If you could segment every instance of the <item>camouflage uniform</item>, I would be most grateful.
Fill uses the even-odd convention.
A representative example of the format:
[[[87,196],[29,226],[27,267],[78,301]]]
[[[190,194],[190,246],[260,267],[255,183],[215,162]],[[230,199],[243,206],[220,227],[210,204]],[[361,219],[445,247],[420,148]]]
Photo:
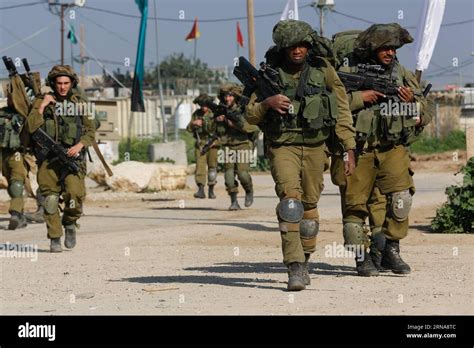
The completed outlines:
[[[47,227],[48,236],[51,240],[51,252],[62,251],[59,238],[63,235],[62,224],[66,232],[65,246],[72,249],[75,244],[75,237],[77,221],[82,214],[83,202],[85,197],[86,149],[95,139],[95,123],[92,119],[92,115],[82,114],[65,115],[56,112],[54,104],[49,104],[41,114],[39,108],[43,99],[39,97],[34,103],[27,122],[28,131],[32,134],[39,128],[43,129],[47,134],[68,149],[80,142],[84,145],[80,153],[80,157],[76,160],[81,169],[78,173],[64,172],[64,167],[57,161],[49,155],[45,158],[39,152],[39,148],[35,146],[35,153],[38,163],[38,182],[41,193],[45,198],[44,207],[44,217]],[[64,65],[56,65],[47,76],[50,86],[54,89],[55,79],[60,76],[66,76],[71,79],[73,88],[77,84],[78,78],[70,66]],[[57,104],[66,101],[74,104],[88,102],[84,96],[70,89],[67,96],[63,99],[56,90],[54,96]],[[62,220],[59,213],[59,206],[60,196],[65,204]]]
[[[8,182],[8,193],[11,199],[9,209],[11,216],[8,227],[11,230],[26,227],[27,223],[23,213],[24,211],[24,187],[27,176],[27,170],[24,161],[24,150],[20,140],[20,129],[23,122],[23,117],[18,114],[13,108],[8,106],[0,109],[0,132],[1,150],[0,169],[2,173],[6,178]]]
[[[195,198],[205,198],[205,194],[203,189],[206,184],[206,180],[207,178],[209,188],[208,193],[208,198],[215,198],[213,190],[214,187],[217,182],[217,156],[218,146],[217,144],[211,147],[205,154],[201,155],[201,150],[215,131],[215,123],[213,119],[213,114],[208,108],[206,112],[203,111],[202,106],[213,101],[207,94],[201,94],[192,102],[202,107],[193,113],[191,120],[187,126],[187,131],[192,133],[196,141],[195,146],[195,153],[196,165],[195,180],[199,190],[194,195]],[[192,125],[192,122],[199,119],[203,121],[201,126]]]
[[[394,113],[383,114],[383,107],[391,107],[396,103],[404,104],[396,100],[392,105],[385,98],[374,104],[364,103],[361,90],[348,94],[350,107],[354,116],[357,138],[358,148],[364,148],[363,153],[359,156],[357,166],[353,176],[347,177],[343,192],[343,218],[344,226],[343,231],[346,245],[368,248],[371,243],[365,234],[364,222],[369,213],[368,205],[372,199],[383,203],[382,196],[386,197],[385,216],[380,228],[372,230],[372,243],[371,252],[373,264],[370,268],[374,271],[362,275],[376,275],[383,265],[397,273],[409,273],[411,268],[399,257],[399,240],[407,236],[408,226],[408,215],[415,190],[408,151],[405,147],[428,121],[423,115],[426,103],[414,74],[399,64],[395,58],[389,66],[383,65],[385,72],[398,86],[410,87],[414,94],[414,100],[422,116],[421,126],[415,126],[416,118],[411,114],[402,112],[398,115]],[[341,67],[341,71],[351,72],[357,69],[357,63],[380,64],[375,54],[378,49],[387,47],[397,49],[413,40],[407,31],[394,23],[373,25],[358,36],[355,43],[353,56],[348,67]]]
[[[316,248],[316,239],[319,229],[319,215],[317,206],[323,187],[323,173],[329,166],[325,143],[330,133],[334,130],[345,151],[355,149],[354,133],[351,116],[344,87],[330,63],[321,57],[313,57],[304,64],[303,70],[295,74],[288,73],[284,49],[304,42],[313,45],[316,34],[307,23],[293,20],[279,21],[273,31],[273,40],[276,45],[267,52],[267,62],[278,70],[281,93],[291,99],[291,115],[279,116],[277,112],[266,109],[258,93],[252,95],[247,111],[246,119],[251,124],[259,124],[264,133],[272,176],[275,182],[275,190],[280,200],[276,210],[282,241],[283,261],[289,270],[288,290],[304,290],[299,279],[303,277],[305,286],[309,284],[308,263],[310,255]],[[309,68],[304,86],[304,94],[301,98],[296,95],[304,70]],[[292,282],[292,279],[297,279],[297,284]]]
[[[249,124],[242,116],[238,103],[238,99],[242,92],[242,88],[235,85],[225,85],[220,88],[219,97],[221,103],[224,103],[224,97],[226,94],[234,96],[234,103],[228,108],[228,112],[238,114],[239,122],[230,125],[227,120],[220,122],[216,122],[217,133],[220,137],[220,142],[223,146],[221,154],[224,162],[224,174],[226,191],[231,198],[231,205],[229,210],[236,210],[240,209],[237,199],[238,191],[238,182],[235,177],[237,176],[246,193],[245,206],[248,207],[253,203],[253,185],[250,173],[250,163],[252,159],[254,146],[253,140],[258,136],[259,129],[257,126]]]

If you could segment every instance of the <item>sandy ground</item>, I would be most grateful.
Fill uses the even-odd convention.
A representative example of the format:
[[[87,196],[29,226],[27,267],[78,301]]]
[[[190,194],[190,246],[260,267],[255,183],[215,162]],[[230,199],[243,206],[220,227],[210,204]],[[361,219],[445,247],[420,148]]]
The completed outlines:
[[[7,244],[33,248],[31,253],[3,254],[1,258],[0,314],[385,314],[474,314],[473,295],[474,235],[430,234],[428,225],[438,207],[445,199],[444,188],[462,180],[452,172],[422,172],[415,174],[417,190],[414,200],[409,235],[402,243],[402,255],[414,270],[408,277],[385,273],[378,277],[368,278],[356,276],[352,257],[328,254],[329,249],[342,243],[338,190],[325,175],[326,187],[320,202],[321,226],[317,251],[313,257],[310,271],[312,283],[304,292],[291,293],[286,291],[287,273],[281,262],[280,238],[274,213],[276,202],[270,175],[254,175],[256,194],[254,207],[237,212],[227,212],[229,200],[223,187],[223,178],[220,174],[216,200],[198,200],[191,198],[194,191],[193,177],[188,177],[189,189],[177,192],[140,194],[111,193],[97,188],[90,188],[76,248],[59,254],[50,254],[45,225],[30,225],[25,229],[14,231],[2,230],[0,242],[4,251]],[[0,226],[7,226],[6,201],[1,203]],[[33,209],[33,201],[29,200],[27,207]]]

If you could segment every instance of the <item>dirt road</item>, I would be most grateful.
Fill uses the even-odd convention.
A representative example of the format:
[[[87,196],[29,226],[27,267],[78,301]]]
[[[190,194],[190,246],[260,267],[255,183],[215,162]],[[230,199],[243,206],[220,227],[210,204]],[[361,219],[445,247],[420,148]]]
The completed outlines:
[[[318,249],[313,257],[310,271],[312,283],[307,290],[296,293],[286,292],[286,270],[281,262],[280,239],[274,213],[277,202],[270,175],[254,175],[256,194],[254,207],[237,212],[227,212],[229,202],[223,187],[223,177],[219,176],[218,200],[196,200],[191,197],[194,189],[193,178],[188,178],[190,189],[178,192],[151,194],[122,194],[90,189],[75,249],[58,254],[50,254],[45,225],[31,225],[19,231],[2,230],[0,242],[4,250],[13,247],[31,247],[31,253],[3,254],[1,258],[0,314],[474,314],[473,290],[474,242],[472,235],[431,234],[428,229],[429,222],[444,199],[444,187],[462,179],[449,173],[422,173],[415,175],[417,190],[414,200],[409,235],[402,243],[402,255],[412,267],[413,273],[404,277],[387,272],[376,278],[356,277],[353,258],[335,253],[342,242],[338,192],[326,175],[326,188],[320,202],[321,230],[318,239]],[[7,225],[6,202],[2,202],[1,225]]]

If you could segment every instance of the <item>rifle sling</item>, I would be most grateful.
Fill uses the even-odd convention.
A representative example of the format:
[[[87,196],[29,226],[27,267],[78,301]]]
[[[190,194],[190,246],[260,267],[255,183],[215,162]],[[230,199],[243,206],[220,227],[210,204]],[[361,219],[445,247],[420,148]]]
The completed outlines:
[[[109,177],[113,176],[113,173],[108,165],[105,160],[95,140],[92,143],[92,146],[103,166],[109,176]]]

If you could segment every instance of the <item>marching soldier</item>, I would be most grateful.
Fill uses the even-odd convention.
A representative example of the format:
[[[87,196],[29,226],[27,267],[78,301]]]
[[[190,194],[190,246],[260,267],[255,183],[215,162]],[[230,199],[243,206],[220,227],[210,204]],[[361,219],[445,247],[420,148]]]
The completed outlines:
[[[251,124],[259,124],[264,132],[268,148],[267,152],[270,162],[272,176],[275,182],[275,189],[280,201],[276,209],[282,241],[283,261],[288,268],[288,290],[293,291],[303,290],[310,282],[308,267],[309,258],[316,248],[316,239],[319,229],[319,215],[317,206],[323,187],[323,172],[330,166],[326,151],[325,142],[333,128],[348,157],[344,167],[345,175],[351,175],[355,165],[354,151],[355,145],[351,116],[344,87],[333,67],[326,59],[319,57],[310,57],[309,52],[314,46],[317,35],[307,22],[292,20],[285,20],[278,23],[273,30],[273,40],[276,45],[267,52],[267,61],[278,73],[278,84],[281,89],[281,93],[262,100],[258,91],[253,95],[247,108],[246,120]]]
[[[358,36],[354,47],[354,51],[347,67],[341,67],[341,71],[356,72],[359,64],[379,65],[383,71],[379,74],[398,85],[398,95],[394,98],[390,98],[375,90],[366,90],[354,91],[348,94],[350,106],[355,120],[357,148],[364,150],[358,158],[356,170],[352,176],[346,178],[343,208],[343,232],[346,245],[356,246],[366,250],[371,244],[371,256],[356,261],[358,274],[364,276],[373,276],[378,274],[379,270],[387,269],[397,274],[408,274],[411,270],[409,266],[400,256],[399,241],[408,235],[408,217],[415,191],[409,156],[406,146],[430,119],[423,116],[426,103],[415,76],[398,62],[395,51],[413,40],[408,31],[393,22],[392,24],[374,24]],[[369,214],[368,203],[380,194],[386,198],[386,213],[381,228],[372,230],[371,241],[366,237],[365,220]]]
[[[215,130],[215,123],[213,119],[213,113],[206,104],[212,103],[213,99],[206,94],[201,94],[196,98],[194,99],[193,103],[197,104],[201,107],[193,113],[191,120],[186,129],[188,132],[192,132],[196,141],[195,146],[196,169],[195,178],[198,190],[194,195],[195,198],[205,198],[204,186],[206,185],[206,176],[208,183],[208,197],[211,199],[215,199],[214,187],[217,182],[217,152],[218,150],[216,145],[212,146],[205,154],[201,154],[201,150]]]
[[[238,104],[238,100],[242,92],[242,88],[236,85],[225,85],[220,88],[219,97],[221,103],[225,104],[229,113],[235,113],[241,119],[237,122],[231,120],[224,115],[216,115],[216,122],[217,132],[220,136],[220,140],[223,147],[224,173],[226,189],[231,199],[231,203],[229,210],[241,210],[237,197],[239,191],[238,186],[238,182],[235,177],[237,175],[239,181],[246,192],[244,206],[249,208],[253,203],[253,188],[252,179],[250,173],[250,163],[252,160],[254,145],[254,141],[259,132],[259,128],[254,125],[250,125],[242,116]]]
[[[46,158],[41,152],[37,145],[34,149],[38,164],[38,182],[41,193],[44,197],[44,218],[46,223],[51,252],[62,252],[61,239],[64,225],[65,235],[64,246],[70,249],[76,245],[76,235],[77,221],[82,213],[83,201],[85,197],[85,185],[84,181],[86,172],[85,152],[87,147],[95,140],[95,123],[90,115],[78,106],[88,102],[85,97],[73,91],[78,82],[78,77],[72,68],[67,65],[55,65],[49,73],[47,79],[54,92],[36,100],[27,120],[28,131],[32,134],[39,128],[43,129],[49,136],[62,145],[67,148],[67,155],[75,160],[81,169],[77,174],[69,171],[50,153]],[[62,219],[59,213],[59,205],[61,197],[65,204]],[[66,108],[59,108],[60,104],[66,105]]]

